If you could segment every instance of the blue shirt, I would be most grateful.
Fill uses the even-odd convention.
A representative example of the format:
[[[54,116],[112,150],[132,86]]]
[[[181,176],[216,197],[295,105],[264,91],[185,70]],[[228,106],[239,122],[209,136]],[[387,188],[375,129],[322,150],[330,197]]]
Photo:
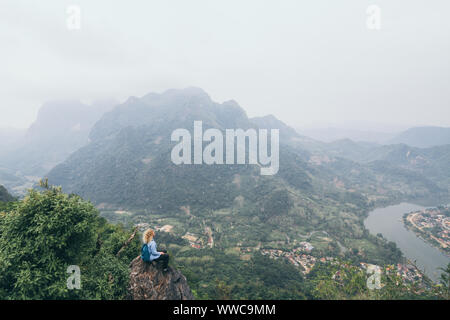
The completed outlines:
[[[156,247],[156,243],[153,239],[151,242],[147,244],[150,255],[150,261],[152,261],[160,257],[161,254],[158,252]]]

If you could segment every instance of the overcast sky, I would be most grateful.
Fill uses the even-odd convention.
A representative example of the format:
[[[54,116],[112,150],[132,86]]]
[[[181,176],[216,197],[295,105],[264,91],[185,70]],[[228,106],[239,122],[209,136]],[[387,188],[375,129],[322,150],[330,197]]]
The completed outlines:
[[[39,1],[0,0],[0,127],[27,127],[35,118],[39,107],[47,100],[73,98],[89,101],[104,98],[123,99],[131,95],[140,96],[152,91],[160,92],[168,88],[201,87],[216,101],[235,100],[252,116],[273,114],[290,125],[307,127],[329,125],[342,125],[368,127],[372,124],[401,125],[433,125],[450,126],[450,0],[339,0],[313,0],[309,1],[289,0],[216,0],[72,1],[53,0]],[[373,4],[381,8],[381,30],[370,30],[366,24],[368,6]],[[67,5],[78,5],[81,10],[81,25],[79,31],[67,28]]]

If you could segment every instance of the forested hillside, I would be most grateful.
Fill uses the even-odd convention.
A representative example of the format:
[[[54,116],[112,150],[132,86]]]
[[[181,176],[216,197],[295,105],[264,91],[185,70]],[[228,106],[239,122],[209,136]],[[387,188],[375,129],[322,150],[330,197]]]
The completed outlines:
[[[143,223],[159,226],[168,225],[175,236],[190,238],[192,246],[203,248],[257,252],[263,248],[271,249],[294,250],[305,240],[314,246],[317,257],[352,255],[356,261],[382,264],[402,262],[403,256],[394,244],[369,234],[362,223],[368,211],[376,206],[401,200],[448,196],[448,192],[433,181],[411,170],[385,162],[358,163],[351,160],[312,151],[315,141],[301,136],[273,116],[249,119],[243,109],[234,101],[217,104],[201,89],[189,88],[182,90],[170,90],[160,94],[151,93],[141,98],[132,97],[103,116],[91,130],[90,143],[73,154],[64,162],[53,169],[48,175],[50,183],[63,186],[66,192],[75,193],[93,201],[105,217],[112,221],[133,225]],[[259,165],[176,165],[171,162],[170,152],[175,143],[170,141],[171,132],[179,127],[192,131],[194,120],[202,120],[204,129],[213,127],[223,131],[228,128],[280,128],[280,170],[275,176],[260,176]]]
[[[140,234],[120,225],[112,225],[99,216],[92,204],[75,195],[64,194],[60,188],[50,186],[44,181],[40,184],[43,189],[30,191],[25,198],[6,210],[0,211],[0,299],[127,299],[130,274],[129,264],[140,252]],[[383,286],[382,290],[370,290],[366,285],[366,271],[360,268],[355,258],[319,262],[306,276],[301,268],[293,266],[287,258],[274,259],[258,253],[243,259],[235,249],[212,248],[200,250],[191,247],[188,241],[169,233],[160,231],[155,235],[160,248],[166,248],[172,257],[170,265],[179,270],[186,276],[195,298],[200,299],[432,299],[449,299],[446,282],[450,273],[449,267],[443,277],[441,287],[422,281],[404,282],[400,276],[392,272],[394,265],[385,265],[382,280]],[[73,265],[80,269],[79,288],[72,288],[67,285]]]
[[[129,274],[128,266],[131,260],[138,255],[140,245],[136,238],[118,254],[131,233],[118,225],[111,225],[103,218],[99,217],[96,209],[89,203],[74,195],[68,195],[61,192],[60,188],[50,187],[43,183],[44,191],[30,191],[25,198],[6,210],[0,209],[0,276],[0,299],[120,299],[125,297]],[[67,288],[67,279],[71,275],[67,273],[68,267],[73,265],[78,266],[81,274],[81,290]]]
[[[342,178],[349,178],[358,181],[358,190],[363,190],[365,184],[374,186],[378,189],[388,189],[401,198],[402,194],[414,199],[427,198],[434,198],[438,202],[445,202],[449,198],[450,174],[448,167],[450,160],[450,145],[444,145],[421,149],[403,144],[389,145],[380,145],[368,143],[355,142],[347,139],[335,141],[331,143],[308,143],[295,141],[294,145],[307,150],[311,153],[313,161],[325,167],[332,167],[337,175],[345,173]]]

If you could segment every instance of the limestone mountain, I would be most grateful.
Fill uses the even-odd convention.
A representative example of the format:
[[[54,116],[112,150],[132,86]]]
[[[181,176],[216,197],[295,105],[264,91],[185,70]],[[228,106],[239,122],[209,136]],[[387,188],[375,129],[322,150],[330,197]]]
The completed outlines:
[[[18,192],[26,187],[31,187],[33,183],[27,183],[30,179],[35,180],[43,175],[56,165],[64,160],[74,151],[88,143],[88,136],[92,127],[99,118],[117,102],[113,101],[99,101],[90,106],[76,100],[49,101],[43,105],[39,110],[36,121],[28,128],[23,136],[16,139],[14,143],[0,151],[0,182]]]
[[[258,127],[268,129],[280,129],[280,138],[284,141],[294,138],[301,137],[292,127],[290,127],[272,115],[266,115],[268,116],[250,118],[250,121],[258,126]]]
[[[311,189],[309,170],[313,170],[301,157],[287,147],[282,147],[280,158],[284,163],[276,178],[263,178],[259,176],[259,166],[252,165],[174,165],[170,158],[171,149],[175,143],[170,140],[172,131],[178,128],[185,128],[192,131],[194,120],[202,120],[204,128],[212,127],[223,131],[228,128],[259,128],[249,120],[244,110],[234,100],[220,104],[213,102],[205,92],[194,87],[182,90],[170,90],[160,94],[149,94],[141,98],[132,98],[105,115],[93,128],[90,135],[91,142],[73,154],[63,163],[54,168],[48,175],[51,183],[62,185],[66,191],[77,193],[89,198],[98,204],[102,203],[167,210],[176,210],[185,205],[214,209],[229,207],[241,192],[249,192],[257,185],[256,181],[283,179],[306,191]],[[236,180],[247,176],[250,180],[242,179],[248,189],[240,188]]]

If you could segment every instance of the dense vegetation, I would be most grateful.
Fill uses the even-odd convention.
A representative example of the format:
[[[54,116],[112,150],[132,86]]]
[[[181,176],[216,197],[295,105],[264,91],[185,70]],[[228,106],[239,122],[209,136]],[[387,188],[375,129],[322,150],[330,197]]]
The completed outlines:
[[[405,282],[403,278],[395,273],[395,266],[389,265],[384,266],[381,270],[380,289],[369,289],[367,284],[368,280],[368,275],[366,271],[348,262],[342,262],[338,264],[319,264],[312,270],[307,279],[308,291],[312,299],[331,299],[333,300],[358,299],[395,300],[408,299],[449,299],[448,278],[450,270],[450,263],[442,275],[441,280],[439,285],[435,285],[429,282],[417,281]]]
[[[257,253],[250,258],[243,260],[237,251],[229,250],[207,249],[200,250],[189,248],[185,240],[175,237],[169,233],[161,232],[157,234],[158,244],[167,248],[174,258],[171,264],[182,271],[187,278],[192,290],[198,299],[449,299],[449,288],[450,264],[442,275],[440,285],[434,285],[429,279],[406,282],[395,272],[395,265],[384,265],[381,277],[381,289],[370,290],[367,285],[368,274],[353,261],[346,259],[335,262],[318,263],[306,277],[301,273],[299,268],[295,267],[285,259],[279,259],[275,260]]]
[[[24,200],[18,202],[7,212],[2,212],[0,216],[0,293],[0,299],[122,299],[125,295],[129,275],[128,264],[137,255],[139,244],[137,240],[131,243],[117,256],[118,251],[130,235],[121,226],[111,225],[98,216],[96,209],[88,202],[75,195],[69,195],[62,193],[60,188],[48,187],[42,192],[30,191]],[[69,290],[66,283],[69,276],[67,268],[72,265],[79,266],[81,273],[81,290]]]
[[[140,244],[137,236],[126,246],[131,232],[120,225],[112,225],[99,217],[96,209],[78,196],[64,194],[58,187],[50,187],[43,183],[44,191],[31,190],[24,199],[15,203],[0,214],[0,299],[125,299],[129,273],[128,264],[139,252]],[[236,250],[224,250],[216,248],[198,250],[191,248],[185,240],[166,232],[159,232],[156,236],[160,248],[167,248],[172,257],[171,265],[181,270],[186,277],[197,299],[396,299],[427,298],[438,299],[448,297],[448,283],[450,265],[442,277],[442,285],[425,290],[417,283],[405,284],[395,275],[382,277],[382,283],[386,284],[381,290],[369,291],[366,285],[367,275],[351,261],[336,263],[320,263],[306,276],[286,260],[280,259],[275,260],[257,253],[243,260]],[[81,272],[81,290],[67,288],[67,280],[69,276],[66,269],[71,265],[79,265]]]

